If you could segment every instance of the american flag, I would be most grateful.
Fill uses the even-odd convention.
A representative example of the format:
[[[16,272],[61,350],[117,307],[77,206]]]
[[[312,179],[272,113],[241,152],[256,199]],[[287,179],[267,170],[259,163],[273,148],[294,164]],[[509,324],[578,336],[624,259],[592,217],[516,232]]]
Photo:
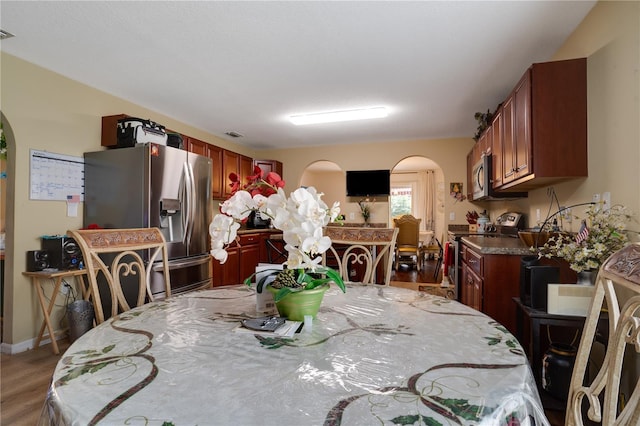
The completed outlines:
[[[582,220],[580,229],[577,234],[575,239],[578,244],[579,244],[586,240],[589,234],[589,230],[586,223],[586,220]]]

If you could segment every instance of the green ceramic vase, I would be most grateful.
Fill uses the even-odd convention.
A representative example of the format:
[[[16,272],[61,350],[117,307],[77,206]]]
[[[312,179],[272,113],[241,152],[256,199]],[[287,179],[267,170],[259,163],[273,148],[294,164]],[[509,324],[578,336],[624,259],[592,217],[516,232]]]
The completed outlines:
[[[307,290],[289,294],[275,304],[280,315],[292,321],[304,321],[304,315],[310,315],[315,318],[322,302],[324,294],[328,289],[330,285],[323,285],[312,290]],[[275,295],[279,290],[267,285],[268,291]]]

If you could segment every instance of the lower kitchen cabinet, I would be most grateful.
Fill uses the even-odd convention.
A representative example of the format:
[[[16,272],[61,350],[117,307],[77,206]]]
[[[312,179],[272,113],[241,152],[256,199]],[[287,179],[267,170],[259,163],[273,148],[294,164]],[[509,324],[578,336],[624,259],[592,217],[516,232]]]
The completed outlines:
[[[521,256],[513,255],[481,254],[463,243],[461,253],[463,262],[461,280],[461,302],[488,315],[506,327],[514,336],[516,332],[516,313],[512,298],[519,296],[519,281]]]
[[[213,259],[213,286],[219,286],[243,283],[245,279],[253,274],[258,263],[268,263],[267,239],[274,234],[274,230],[255,230],[255,232],[251,231],[240,234],[238,242],[232,244],[227,248],[228,258],[224,264],[220,264],[217,260]],[[281,231],[275,231],[276,234]]]

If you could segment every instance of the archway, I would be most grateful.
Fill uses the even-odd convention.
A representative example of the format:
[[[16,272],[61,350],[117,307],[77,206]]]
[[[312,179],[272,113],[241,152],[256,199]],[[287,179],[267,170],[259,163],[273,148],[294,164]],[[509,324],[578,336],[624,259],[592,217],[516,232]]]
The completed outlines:
[[[300,181],[300,186],[308,187],[313,186],[320,192],[324,193],[323,200],[330,206],[336,201],[340,202],[341,207],[346,205],[345,178],[345,172],[334,162],[324,160],[320,160],[314,162],[307,166],[302,175]]]
[[[422,218],[421,231],[433,231],[433,235],[441,240],[445,226],[445,194],[444,175],[440,166],[431,159],[420,156],[410,156],[397,163],[391,172],[391,179],[392,193],[399,190],[412,193],[410,211],[415,217]],[[390,202],[390,216],[393,218],[393,202]],[[391,195],[390,201],[395,197]]]

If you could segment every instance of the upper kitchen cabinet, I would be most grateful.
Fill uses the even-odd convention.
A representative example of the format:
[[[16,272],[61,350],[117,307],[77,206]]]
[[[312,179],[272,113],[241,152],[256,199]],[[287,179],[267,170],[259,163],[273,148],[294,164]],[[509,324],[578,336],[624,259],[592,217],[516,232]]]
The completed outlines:
[[[281,178],[283,175],[283,166],[281,162],[274,160],[255,160],[254,158],[253,163],[254,167],[256,166],[260,167],[263,172],[264,177],[271,172],[276,172]]]
[[[495,166],[499,169],[502,182],[494,182],[493,187],[502,190],[529,190],[549,185],[556,182],[588,176],[587,157],[587,99],[586,58],[533,64],[523,76],[503,105],[500,119],[501,131],[501,151],[502,157]],[[496,137],[494,133],[493,142],[496,149]]]
[[[234,172],[239,178],[242,184],[246,184],[246,177],[253,175],[253,159],[249,157],[227,150],[223,150],[222,157],[223,157],[222,170],[224,170],[223,177],[223,199],[232,196],[231,188],[228,184],[229,182],[229,175]]]
[[[501,105],[495,113],[493,117],[491,127],[486,131],[491,133],[492,172],[493,170],[492,183],[492,187],[495,188],[502,186],[502,158],[503,154],[502,150],[503,138],[503,109]]]
[[[117,147],[117,141],[118,127],[117,129],[118,120],[130,117],[124,114],[116,114],[118,115],[102,116],[101,139],[101,146],[112,148]]]
[[[219,199],[223,197],[223,177],[221,171],[222,171],[223,157],[223,149],[214,145],[209,144],[203,141],[187,136],[183,136],[185,147],[187,151],[209,157],[212,161],[212,171],[211,175],[212,193],[212,199]]]

